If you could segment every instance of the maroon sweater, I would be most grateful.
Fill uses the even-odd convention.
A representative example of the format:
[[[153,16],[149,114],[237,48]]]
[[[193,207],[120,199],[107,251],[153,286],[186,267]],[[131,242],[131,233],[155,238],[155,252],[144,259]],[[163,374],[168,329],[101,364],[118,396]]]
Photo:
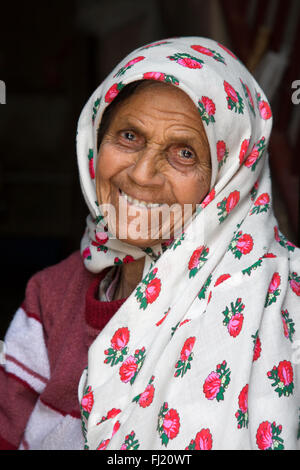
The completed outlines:
[[[97,275],[88,272],[84,266],[79,252],[75,252],[65,260],[34,275],[28,283],[24,302],[16,313],[5,337],[5,360],[0,369],[0,449],[82,449],[84,444],[81,430],[80,409],[77,392],[79,380],[83,370],[87,365],[88,347],[126,299],[104,302],[98,300],[99,284],[106,274],[107,270]]]

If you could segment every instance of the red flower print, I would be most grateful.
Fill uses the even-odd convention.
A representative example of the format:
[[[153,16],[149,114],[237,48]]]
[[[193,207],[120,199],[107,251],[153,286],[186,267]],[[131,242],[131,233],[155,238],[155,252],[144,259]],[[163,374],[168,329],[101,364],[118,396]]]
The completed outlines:
[[[94,402],[93,392],[91,390],[90,392],[83,396],[81,402],[81,407],[86,411],[89,413],[91,412]]]
[[[216,281],[214,286],[216,287],[217,286],[226,280],[231,277],[230,274],[224,274],[220,276],[219,277]]]
[[[209,252],[209,248],[205,246],[200,247],[194,251],[189,261],[188,268],[190,271],[189,278],[194,277],[201,268],[203,265],[207,260],[207,256]]]
[[[190,259],[188,267],[190,271],[191,270],[198,267],[199,259],[202,253],[204,247],[203,246],[194,251]]]
[[[235,191],[231,193],[230,193],[227,199],[226,204],[226,209],[227,213],[230,213],[232,211],[239,201],[240,197],[240,195],[239,191]]]
[[[114,417],[118,415],[121,411],[122,410],[114,408],[110,410],[107,414],[106,419],[114,418]]]
[[[254,348],[253,361],[253,362],[259,358],[261,353],[261,341],[258,335],[255,340]]]
[[[209,374],[204,383],[203,388],[204,393],[207,399],[212,400],[216,397],[220,389],[221,385],[221,381],[218,374],[214,371]]]
[[[239,313],[231,317],[227,326],[228,330],[228,331],[232,337],[237,337],[240,332],[242,328],[244,318],[242,314]]]
[[[222,312],[224,316],[223,324],[227,327],[229,333],[232,337],[236,337],[240,332],[242,328],[244,318],[242,314],[245,307],[243,303],[241,298],[237,298],[235,302],[231,302],[230,307],[227,306],[225,310]]]
[[[179,327],[180,327],[186,323],[190,322],[192,320],[188,319],[186,319],[182,321],[179,325]]]
[[[237,248],[243,255],[250,253],[253,247],[253,241],[252,237],[248,234],[243,234],[237,241]]]
[[[214,55],[212,51],[211,50],[206,48],[207,47],[203,47],[199,45],[192,45],[191,47],[192,49],[209,56],[213,56]]]
[[[147,306],[155,301],[159,295],[161,290],[161,283],[160,279],[155,277],[159,269],[155,268],[148,273],[142,281],[142,285],[137,287],[135,295],[140,303],[140,308],[146,310]]]
[[[202,120],[208,125],[211,123],[215,123],[215,118],[214,116],[216,111],[216,107],[213,101],[209,98],[205,96],[202,96],[201,100],[198,101],[198,109],[200,113]]]
[[[281,291],[279,288],[281,281],[280,275],[276,272],[273,275],[272,279],[269,286],[267,295],[265,303],[265,307],[267,307],[273,303],[277,301],[277,297],[280,295]]]
[[[89,171],[91,179],[94,179],[95,177],[94,163],[93,154],[93,150],[91,149],[89,149],[88,160],[89,158]]]
[[[129,69],[135,64],[141,61],[146,58],[143,56],[139,56],[129,61],[126,65],[122,66],[114,76],[114,77],[118,77],[125,74],[128,69]]]
[[[159,294],[161,289],[161,283],[160,279],[156,278],[153,278],[148,285],[145,291],[145,295],[148,303],[152,303],[155,301]]]
[[[180,423],[180,419],[178,414],[176,410],[175,409],[171,409],[165,414],[162,426],[165,433],[169,439],[174,439],[177,435],[179,431]]]
[[[284,442],[280,435],[282,431],[282,426],[280,425],[277,426],[275,422],[271,423],[267,421],[263,421],[259,426],[257,430],[256,437],[256,442],[260,450],[284,450]]]
[[[164,315],[156,324],[156,326],[160,326],[167,317],[168,313],[169,315],[170,309],[170,307],[164,314]]]
[[[269,105],[266,101],[260,101],[259,104],[259,109],[261,117],[265,120],[267,120],[271,118],[272,117],[272,113],[271,109]]]
[[[124,327],[125,328],[120,328],[116,331],[111,339],[111,347],[105,350],[104,353],[107,356],[104,361],[105,364],[110,364],[110,366],[113,366],[120,362],[123,362],[124,358],[128,351],[128,347],[126,347],[128,343],[130,335],[128,328]]]
[[[160,81],[167,83],[170,83],[174,85],[179,85],[179,81],[175,76],[159,72],[147,72],[143,74],[143,79],[155,80]]]
[[[284,331],[284,336],[287,338],[289,338],[290,333],[289,330],[286,320],[284,316],[282,316],[283,327]]]
[[[115,98],[121,90],[123,86],[121,83],[116,83],[110,87],[105,96],[105,102],[107,103],[111,103]]]
[[[191,337],[187,339],[186,339],[184,344],[181,350],[180,357],[180,359],[176,362],[175,366],[176,370],[174,374],[174,377],[179,377],[179,376],[183,377],[187,371],[191,368],[191,362],[193,359],[193,354],[192,352],[196,339],[195,337]]]
[[[182,348],[180,357],[181,361],[185,361],[188,360],[194,346],[196,339],[195,337],[189,337],[185,342]]]
[[[155,389],[153,385],[152,384],[148,384],[144,392],[141,394],[138,402],[141,407],[144,408],[148,407],[152,403],[154,395]]]
[[[107,447],[110,441],[110,439],[108,439],[101,441],[101,442],[97,448],[95,449],[98,450],[106,450]]]
[[[82,253],[83,259],[89,259],[90,261],[91,257],[91,254],[90,247],[86,247],[83,251]]]
[[[122,382],[126,383],[130,381],[136,373],[138,365],[137,363],[137,359],[133,356],[129,356],[124,362],[121,366],[119,370],[120,377]]]
[[[142,408],[145,408],[151,405],[154,396],[155,390],[153,383],[155,377],[151,375],[151,378],[147,386],[143,392],[134,397],[135,398],[131,401],[138,403]]]
[[[259,426],[257,430],[256,437],[256,441],[259,449],[262,450],[266,450],[272,448],[273,443],[272,434],[272,427],[270,422],[266,421],[263,421]]]
[[[123,327],[125,328],[119,328],[114,334],[111,340],[111,344],[113,349],[121,351],[128,343],[129,341],[130,335],[129,331],[127,327]]]
[[[249,147],[250,140],[249,139],[245,139],[242,143],[240,151],[239,158],[240,164],[242,164],[244,160],[246,154]]]
[[[200,69],[204,66],[201,63],[193,59],[187,57],[185,58],[179,58],[176,62],[185,67],[187,67],[193,69]]]
[[[285,386],[289,386],[293,381],[293,370],[290,362],[288,361],[281,361],[278,366],[277,368],[278,376],[280,380],[284,385]]]
[[[211,450],[212,448],[212,436],[209,429],[203,429],[199,432],[198,432],[195,438],[195,450]]]
[[[125,440],[123,444],[121,445],[120,450],[136,450],[138,449],[140,445],[138,439],[137,439],[134,431],[132,429],[131,433],[125,436]]]
[[[298,296],[300,296],[300,282],[295,281],[297,280],[291,279],[290,281],[290,285],[294,293]]]
[[[270,202],[270,198],[268,193],[264,193],[260,195],[255,202],[254,205],[256,205],[256,206],[268,204]]]
[[[218,162],[222,161],[226,153],[226,145],[224,141],[218,141],[217,144],[217,156]]]
[[[214,103],[210,98],[203,96],[201,101],[204,106],[205,109],[208,115],[210,116],[215,114],[216,108]]]
[[[277,258],[275,257],[277,256],[272,253],[265,253],[267,254],[263,255],[263,258]]]
[[[121,425],[119,421],[118,420],[115,424],[114,423],[111,439],[114,435],[119,429]]]
[[[164,81],[165,78],[165,74],[160,72],[147,72],[143,74],[143,79],[149,79],[153,80]]]
[[[123,259],[123,263],[129,263],[134,261],[134,258],[130,255],[126,255]]]
[[[119,84],[116,83],[108,90],[105,96],[105,102],[109,103],[112,102],[114,98],[118,95],[119,91],[117,88],[117,85]]]
[[[246,413],[248,409],[248,383],[241,391],[239,395],[238,400],[240,410],[244,413]]]
[[[227,363],[224,359],[223,362],[218,364],[216,367],[216,371],[212,371],[208,376],[205,381],[203,385],[203,391],[207,399],[212,400],[216,398],[217,401],[224,400],[224,394],[231,380],[230,378],[231,372],[227,365]]]
[[[202,208],[205,208],[215,197],[215,189],[213,189],[205,198],[202,202],[201,205]]]
[[[190,259],[189,264],[189,270],[191,270],[198,267],[199,263],[199,260],[201,256],[203,251],[204,251],[205,246],[201,246],[194,251]]]
[[[237,428],[240,429],[244,427],[248,427],[248,384],[243,387],[243,388],[240,393],[238,399],[239,408],[235,414],[235,416],[237,419],[238,425],[237,423]]]
[[[284,396],[290,396],[293,392],[294,387],[293,380],[293,369],[291,363],[288,361],[281,361],[277,367],[275,365],[271,370],[267,372],[267,377],[273,381],[272,387],[277,387],[273,389],[278,395],[279,397]]]
[[[168,56],[167,58],[173,61],[175,61],[179,64],[185,67],[187,67],[193,69],[201,69],[203,66],[203,62],[202,60],[185,53],[176,53],[172,56]]]
[[[136,63],[141,61],[142,60],[146,58],[144,56],[140,56],[138,57],[137,57],[129,61],[124,67],[125,68],[130,67]]]
[[[224,88],[226,93],[232,101],[233,101],[237,103],[239,100],[238,96],[235,90],[234,89],[228,82],[224,81]]]
[[[278,288],[280,284],[281,280],[280,276],[277,272],[275,273],[274,273],[270,284],[269,287],[268,292],[270,293],[274,293]]]
[[[274,236],[276,241],[278,242],[282,241],[281,240],[279,236],[279,233],[278,226],[274,226]]]
[[[98,245],[102,245],[106,243],[108,241],[108,237],[107,232],[96,232],[95,235],[96,240],[97,244]]]
[[[253,149],[245,161],[244,165],[248,168],[252,167],[258,159],[259,157],[259,151],[257,147],[255,145]]]
[[[250,154],[249,154],[244,163],[244,164],[247,168],[251,168],[252,171],[255,171],[257,165],[263,155],[266,148],[266,140],[264,136],[263,136],[253,147]]]

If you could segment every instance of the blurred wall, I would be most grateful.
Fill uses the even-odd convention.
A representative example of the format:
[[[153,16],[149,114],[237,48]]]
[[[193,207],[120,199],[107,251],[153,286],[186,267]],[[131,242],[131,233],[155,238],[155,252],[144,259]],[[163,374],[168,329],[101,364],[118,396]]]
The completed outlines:
[[[81,109],[92,92],[118,62],[133,49],[145,43],[169,36],[190,34],[197,35],[210,35],[210,10],[205,1],[160,1],[149,0],[143,3],[137,0],[34,1],[16,3],[8,2],[1,8],[0,77],[6,84],[6,105],[0,107],[0,136],[1,148],[0,171],[0,241],[2,246],[0,296],[0,339],[4,334],[13,314],[23,300],[26,284],[30,276],[40,269],[58,262],[77,249],[84,229],[87,210],[80,191],[76,164],[75,141],[76,126]]]

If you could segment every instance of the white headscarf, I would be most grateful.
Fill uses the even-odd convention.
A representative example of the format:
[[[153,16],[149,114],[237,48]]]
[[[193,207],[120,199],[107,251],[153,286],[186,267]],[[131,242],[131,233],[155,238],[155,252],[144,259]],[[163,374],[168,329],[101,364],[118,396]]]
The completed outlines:
[[[199,110],[208,139],[212,163],[211,189],[185,233],[168,246],[147,250],[144,278],[89,348],[88,366],[82,377],[79,388],[86,448],[93,449],[295,449],[299,446],[298,434],[300,397],[299,369],[300,311],[300,265],[299,250],[280,233],[273,212],[267,148],[272,125],[271,110],[263,91],[241,62],[227,48],[212,40],[199,37],[185,37],[161,41],[135,50],[119,64],[93,94],[82,111],[78,126],[77,147],[81,186],[91,214],[81,248],[86,269],[97,273],[130,255],[135,259],[145,255],[145,251],[117,240],[110,240],[97,205],[94,179],[97,132],[103,112],[124,85],[137,80],[150,79],[171,83],[185,92]]]

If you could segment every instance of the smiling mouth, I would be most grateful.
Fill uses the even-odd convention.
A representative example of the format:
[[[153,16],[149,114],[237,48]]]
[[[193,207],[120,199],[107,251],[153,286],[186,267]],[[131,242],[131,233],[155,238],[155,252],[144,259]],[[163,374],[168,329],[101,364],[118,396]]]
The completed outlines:
[[[120,189],[119,188],[119,192],[121,196],[125,198],[128,203],[137,207],[150,209],[153,208],[157,208],[163,206],[163,204],[155,203],[150,203],[143,200],[139,200],[132,197],[127,194]]]

